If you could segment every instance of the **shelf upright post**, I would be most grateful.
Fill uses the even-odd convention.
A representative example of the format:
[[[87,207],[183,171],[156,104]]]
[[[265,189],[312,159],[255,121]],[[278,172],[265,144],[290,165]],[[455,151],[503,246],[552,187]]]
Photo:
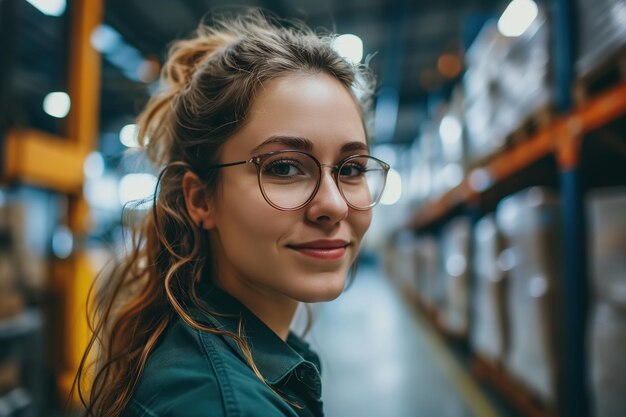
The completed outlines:
[[[570,111],[573,106],[573,97],[574,65],[576,49],[576,35],[575,21],[576,15],[574,6],[572,0],[554,0],[553,26],[553,43],[552,48],[554,59],[553,73],[554,77],[554,99],[557,112],[564,113]]]
[[[587,383],[586,325],[587,321],[587,288],[584,197],[582,177],[579,161],[582,130],[574,123],[570,123],[558,138],[557,149],[559,161],[562,202],[563,278],[560,305],[562,328],[560,334],[561,354],[559,359],[561,372],[560,376],[559,415],[566,417],[589,417],[589,394]],[[553,46],[554,66],[554,99],[557,112],[563,114],[571,111],[573,107],[572,89],[574,78],[574,66],[576,47],[576,11],[574,2],[570,0],[554,0],[554,42]]]
[[[560,305],[562,329],[560,336],[561,352],[560,356],[561,384],[559,415],[566,417],[589,417],[588,361],[586,337],[588,302],[587,256],[586,246],[584,191],[579,158],[582,134],[574,124],[567,127],[564,137],[558,138],[563,141],[559,147],[560,179],[562,202],[563,275]]]

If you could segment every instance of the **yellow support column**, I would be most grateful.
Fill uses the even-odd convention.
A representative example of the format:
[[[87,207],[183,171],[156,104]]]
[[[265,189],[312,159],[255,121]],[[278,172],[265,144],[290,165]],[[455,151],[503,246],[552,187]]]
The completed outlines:
[[[77,154],[81,156],[81,161],[96,146],[98,134],[99,101],[101,85],[101,59],[99,53],[91,46],[90,39],[91,33],[101,22],[103,10],[103,0],[78,0],[73,2],[71,48],[70,55],[69,94],[73,102],[68,121],[68,136],[75,145]],[[61,398],[67,398],[89,336],[89,330],[87,326],[85,308],[89,289],[95,276],[85,250],[78,245],[70,259],[61,262],[69,262],[70,273],[52,277],[64,291],[64,341],[61,350],[63,357],[63,369],[58,381]],[[69,195],[67,221],[77,242],[87,233],[89,221],[88,207],[82,195],[82,188],[76,193]],[[83,183],[82,162],[79,182]]]
[[[91,32],[100,24],[103,13],[103,0],[75,0],[69,3],[72,7],[71,15],[69,94],[73,103],[68,118],[68,130],[64,138],[35,130],[17,129],[8,132],[5,144],[5,169],[1,176],[4,182],[21,181],[61,193],[67,197],[67,211],[63,222],[72,230],[74,241],[80,243],[88,228],[88,207],[82,195],[82,187],[84,179],[83,164],[86,156],[97,145],[101,74],[100,54],[90,45]],[[57,329],[54,364],[60,372],[58,376],[59,395],[62,401],[67,398],[84,349],[89,336],[85,315],[87,295],[95,274],[83,248],[78,245],[70,258],[52,261],[50,287],[57,301],[52,324]]]

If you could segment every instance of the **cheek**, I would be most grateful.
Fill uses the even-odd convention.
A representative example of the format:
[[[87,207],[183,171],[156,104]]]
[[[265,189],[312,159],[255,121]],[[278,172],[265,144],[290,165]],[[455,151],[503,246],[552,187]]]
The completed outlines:
[[[224,242],[225,246],[240,250],[245,248],[259,252],[274,250],[275,242],[291,227],[289,216],[282,215],[265,201],[260,192],[256,183],[251,182],[245,187],[226,183],[221,195],[221,204],[217,207],[216,218],[216,225]]]
[[[372,219],[372,210],[362,211],[358,211],[354,210],[351,214],[350,223],[353,230],[360,243],[360,241],[368,229],[371,223]]]

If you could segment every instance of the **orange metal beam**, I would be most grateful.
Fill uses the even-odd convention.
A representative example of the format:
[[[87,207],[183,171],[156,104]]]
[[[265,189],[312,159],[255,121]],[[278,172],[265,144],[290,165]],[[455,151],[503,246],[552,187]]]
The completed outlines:
[[[579,124],[582,133],[590,132],[608,123],[622,115],[626,114],[626,80],[609,90],[605,93],[591,100],[586,104],[575,110],[572,115],[568,117],[568,124]]]
[[[584,134],[594,130],[626,114],[626,82],[622,82],[613,88],[578,108],[570,114],[555,120],[549,126],[528,139],[499,154],[483,167],[489,174],[494,184],[519,172],[549,154],[556,154],[561,169],[571,169],[578,164],[581,143]],[[467,177],[461,184],[433,201],[428,202],[417,210],[408,223],[409,228],[422,228],[447,215],[454,207],[469,201],[480,193],[471,188]]]
[[[77,146],[66,139],[35,130],[13,130],[8,133],[5,145],[5,175],[7,180],[11,181],[18,180],[46,188],[66,193],[76,193],[81,191],[83,176],[83,163],[85,155]]]

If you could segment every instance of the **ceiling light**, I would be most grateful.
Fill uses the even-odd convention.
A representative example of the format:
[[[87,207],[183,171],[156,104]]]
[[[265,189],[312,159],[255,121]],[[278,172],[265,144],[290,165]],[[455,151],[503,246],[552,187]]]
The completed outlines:
[[[26,0],[28,2],[42,13],[49,16],[59,16],[63,14],[66,8],[66,0]]]
[[[135,147],[139,147],[138,138],[138,130],[136,124],[128,124],[123,126],[119,133],[120,141],[124,146],[131,148]]]
[[[70,110],[71,106],[71,102],[70,98],[68,94],[64,92],[50,92],[44,99],[43,104],[43,108],[46,113],[51,116],[57,118],[62,118],[66,117]]]
[[[505,36],[510,37],[517,37],[522,35],[534,21],[538,14],[538,8],[536,3],[532,0],[513,0],[507,7],[500,18],[497,25],[500,33]]]
[[[352,34],[345,34],[339,36],[333,41],[332,46],[339,54],[350,62],[354,64],[359,64],[363,56],[363,43],[361,39],[357,36]]]

